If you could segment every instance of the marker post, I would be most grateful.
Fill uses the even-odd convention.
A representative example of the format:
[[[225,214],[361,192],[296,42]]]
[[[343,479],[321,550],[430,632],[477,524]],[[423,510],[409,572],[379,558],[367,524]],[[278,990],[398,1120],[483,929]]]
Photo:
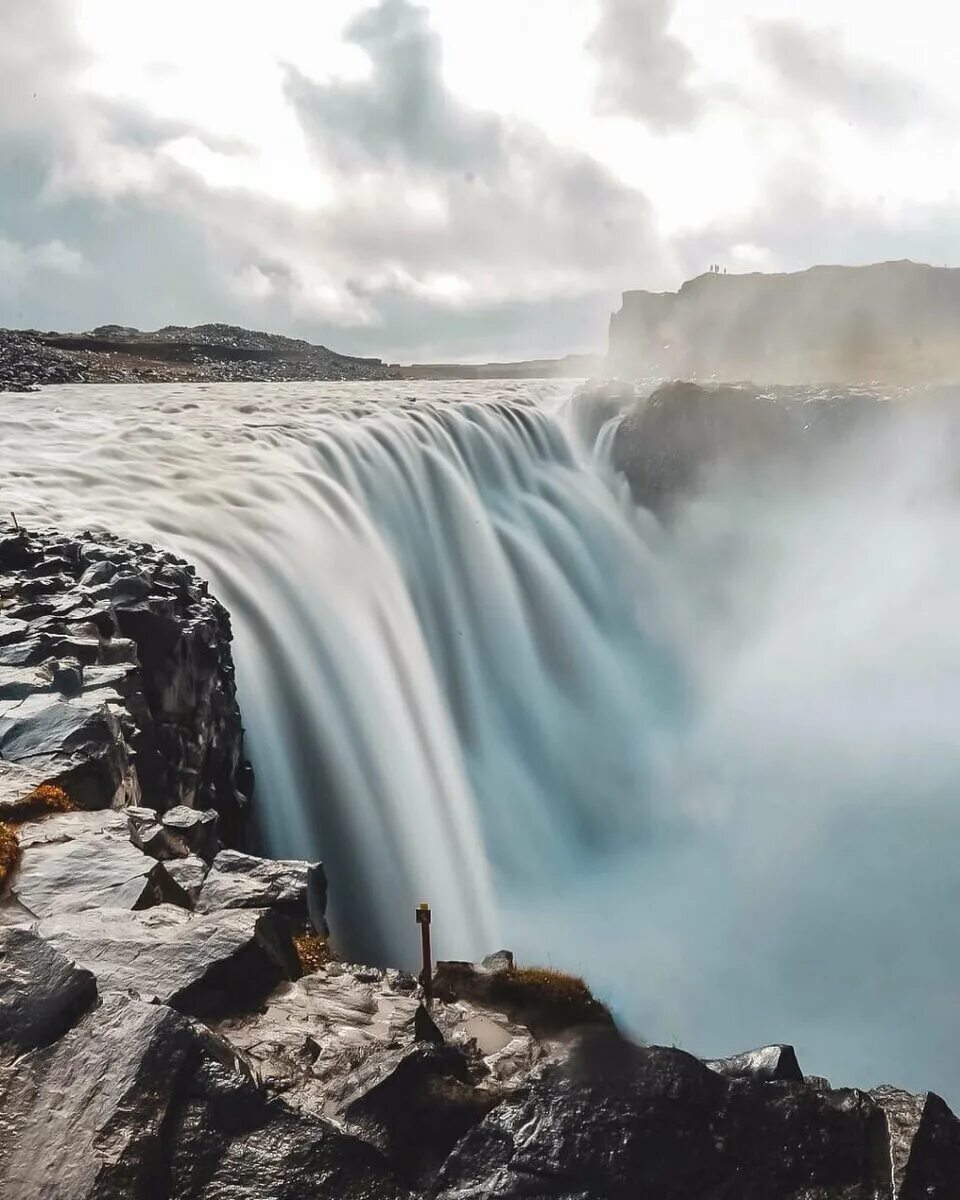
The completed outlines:
[[[423,965],[420,980],[423,990],[426,1003],[430,1004],[432,1000],[432,962],[430,932],[431,916],[431,911],[428,903],[422,902],[416,910],[416,919],[421,928],[422,956]]]

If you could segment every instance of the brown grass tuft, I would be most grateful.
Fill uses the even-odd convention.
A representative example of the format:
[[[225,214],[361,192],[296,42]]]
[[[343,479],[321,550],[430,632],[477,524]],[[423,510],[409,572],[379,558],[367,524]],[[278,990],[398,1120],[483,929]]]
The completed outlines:
[[[293,936],[292,942],[303,973],[308,974],[316,971],[332,960],[332,955],[328,942],[313,931],[309,930]]]
[[[525,1014],[530,1023],[542,1027],[561,1029],[583,1024],[612,1024],[612,1018],[606,1006],[596,999],[583,979],[552,968],[536,967],[514,967],[493,976],[490,997],[493,1002],[503,1004],[518,1014]]]
[[[9,825],[0,820],[0,889],[4,886],[18,865],[20,857],[20,846],[15,830]]]

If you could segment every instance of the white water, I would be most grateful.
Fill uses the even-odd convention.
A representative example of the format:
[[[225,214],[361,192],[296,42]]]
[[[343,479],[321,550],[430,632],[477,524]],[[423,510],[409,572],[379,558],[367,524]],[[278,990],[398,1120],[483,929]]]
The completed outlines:
[[[867,1086],[883,1079],[960,1094],[955,1018],[960,994],[960,873],[960,735],[960,509],[938,438],[902,428],[892,440],[835,447],[816,478],[757,494],[719,485],[687,505],[668,533],[637,509],[559,410],[564,385],[410,384],[62,388],[0,399],[1,510],[79,528],[96,524],[172,547],[197,563],[234,616],[239,687],[267,839],[276,853],[326,859],[337,938],[355,956],[409,962],[416,952],[415,902],[431,900],[440,955],[469,958],[506,943],[524,957],[582,971],[638,1033],[705,1053],[726,1053],[768,1040],[794,1040],[806,1069]]]
[[[278,855],[323,856],[331,879],[332,919],[341,941],[358,958],[409,962],[415,946],[411,909],[422,898],[435,905],[438,952],[462,958],[487,953],[502,941],[501,898],[519,888],[546,886],[597,847],[638,836],[665,703],[655,681],[669,672],[654,623],[649,567],[626,505],[552,413],[564,389],[553,386],[497,387],[421,385],[414,403],[400,385],[63,388],[3,401],[4,506],[25,519],[98,526],[171,546],[199,565],[234,617],[240,698],[258,779],[259,812],[268,846]]]

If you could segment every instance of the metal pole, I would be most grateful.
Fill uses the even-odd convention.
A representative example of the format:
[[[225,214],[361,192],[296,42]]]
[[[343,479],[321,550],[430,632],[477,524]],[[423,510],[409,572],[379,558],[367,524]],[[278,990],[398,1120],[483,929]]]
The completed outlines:
[[[431,911],[428,903],[422,902],[416,910],[416,919],[421,928],[422,954],[423,967],[420,978],[426,1003],[430,1004],[432,1000],[432,961],[430,935]]]

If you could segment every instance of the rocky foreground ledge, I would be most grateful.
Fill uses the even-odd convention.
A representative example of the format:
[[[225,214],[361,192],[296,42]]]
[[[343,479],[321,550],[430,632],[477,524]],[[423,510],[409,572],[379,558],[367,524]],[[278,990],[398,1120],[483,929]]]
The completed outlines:
[[[960,1173],[960,1124],[940,1098],[886,1087],[864,1092],[804,1076],[790,1047],[772,1047],[708,1063],[675,1049],[630,1044],[580,982],[551,972],[518,968],[505,951],[480,963],[440,963],[429,1008],[416,978],[404,972],[336,962],[325,937],[325,878],[320,864],[263,859],[240,849],[250,791],[234,694],[227,616],[186,564],[148,547],[90,534],[74,540],[49,531],[0,540],[0,835],[0,1195],[6,1200],[389,1200],[548,1197],[563,1200],[907,1200],[956,1197]]]

